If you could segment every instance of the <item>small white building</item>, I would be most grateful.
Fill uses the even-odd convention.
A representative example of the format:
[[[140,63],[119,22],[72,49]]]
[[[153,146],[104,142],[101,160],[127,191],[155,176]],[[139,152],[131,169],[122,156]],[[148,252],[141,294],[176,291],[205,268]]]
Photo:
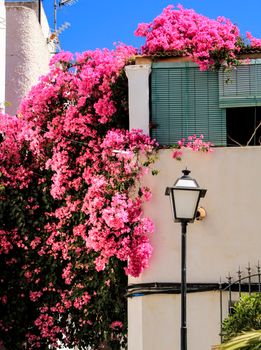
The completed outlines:
[[[187,58],[156,58],[136,57],[136,65],[125,67],[129,82],[129,98],[130,126],[141,129],[156,138],[161,145],[171,145],[183,137],[195,134],[203,134],[218,146],[211,155],[185,150],[183,160],[179,162],[171,157],[173,150],[167,148],[159,150],[159,156],[154,168],[160,171],[157,176],[147,175],[144,183],[152,190],[152,199],[145,207],[145,214],[152,218],[155,224],[155,233],[151,238],[153,253],[149,268],[138,278],[129,278],[129,284],[134,292],[128,300],[128,350],[180,350],[180,324],[181,304],[180,300],[181,262],[181,226],[173,222],[169,197],[164,195],[166,187],[171,186],[182,175],[181,171],[187,167],[200,186],[207,189],[206,197],[200,203],[206,211],[206,218],[188,226],[187,241],[187,283],[194,286],[215,285],[211,290],[195,290],[187,295],[187,318],[188,350],[210,350],[212,346],[220,342],[220,304],[219,281],[225,282],[230,271],[232,277],[236,279],[238,268],[245,272],[249,262],[254,268],[261,257],[260,213],[261,203],[261,187],[260,183],[261,167],[261,136],[259,127],[261,118],[261,87],[260,82],[261,66],[260,53],[250,56],[251,61],[238,67],[229,75],[230,83],[226,83],[227,78],[223,72],[200,72],[196,65]],[[163,293],[159,286],[164,284],[174,284],[179,287],[175,291]],[[233,140],[244,143],[245,147],[230,147]],[[227,301],[223,304],[225,313],[229,307]]]
[[[22,98],[27,94],[30,89],[37,81],[40,76],[48,72],[50,58],[54,49],[53,45],[49,43],[49,38],[51,33],[45,13],[40,1],[8,1],[0,0],[0,102],[2,106],[6,103],[6,112],[10,114],[15,114]]]

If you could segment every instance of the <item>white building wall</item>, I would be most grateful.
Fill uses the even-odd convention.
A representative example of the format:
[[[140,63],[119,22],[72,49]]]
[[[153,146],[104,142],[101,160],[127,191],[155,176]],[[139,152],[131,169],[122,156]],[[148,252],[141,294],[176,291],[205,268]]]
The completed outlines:
[[[4,0],[0,0],[0,110],[4,110],[5,92],[5,66],[6,46],[6,16]]]
[[[129,129],[142,129],[145,134],[149,135],[149,117],[150,113],[149,108],[149,77],[151,70],[151,64],[143,64],[139,65],[130,65],[125,67],[125,71],[128,78],[129,92]]]
[[[246,272],[249,261],[254,267],[261,258],[260,210],[261,206],[261,187],[260,183],[261,173],[261,147],[241,147],[237,148],[218,148],[211,154],[207,155],[186,150],[181,163],[171,158],[172,150],[161,150],[155,167],[160,173],[156,176],[147,175],[144,183],[151,188],[153,195],[152,201],[145,206],[145,214],[151,217],[154,221],[156,229],[151,239],[154,250],[150,263],[150,267],[138,278],[130,278],[128,283],[159,282],[175,282],[180,283],[181,239],[181,228],[179,224],[173,222],[169,199],[165,194],[165,188],[172,185],[181,174],[182,169],[186,167],[192,171],[191,176],[197,179],[200,186],[207,189],[206,197],[201,200],[201,205],[206,209],[207,217],[203,220],[188,225],[187,244],[187,282],[203,283],[205,282],[218,283],[221,276],[224,283],[230,271],[235,276],[239,266]],[[179,349],[180,331],[180,295],[162,295],[142,296],[129,299],[129,350],[159,350]],[[187,300],[188,349],[199,350],[210,350],[212,345],[219,343],[219,291],[188,294]]]
[[[7,113],[11,114],[15,114],[21,100],[28,92],[32,86],[37,83],[39,76],[48,72],[49,66],[48,66],[51,55],[51,50],[47,43],[47,39],[49,31],[48,25],[43,9],[41,12],[42,16],[41,21],[41,26],[38,20],[38,13],[36,3],[12,2],[14,3],[6,3],[6,20],[7,24],[6,55],[6,101],[12,105],[6,108]]]

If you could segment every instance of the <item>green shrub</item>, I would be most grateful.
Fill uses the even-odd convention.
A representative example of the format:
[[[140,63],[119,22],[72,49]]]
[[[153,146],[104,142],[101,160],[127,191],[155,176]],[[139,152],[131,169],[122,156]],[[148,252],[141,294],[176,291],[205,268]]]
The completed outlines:
[[[239,336],[242,332],[246,332],[261,329],[261,293],[257,294],[249,295],[243,295],[239,301],[234,304],[232,314],[227,317],[223,322],[222,327],[223,342],[227,342],[233,338]],[[241,348],[248,350],[261,349],[261,343],[258,344],[251,345]],[[237,347],[231,347],[231,349],[240,349]]]

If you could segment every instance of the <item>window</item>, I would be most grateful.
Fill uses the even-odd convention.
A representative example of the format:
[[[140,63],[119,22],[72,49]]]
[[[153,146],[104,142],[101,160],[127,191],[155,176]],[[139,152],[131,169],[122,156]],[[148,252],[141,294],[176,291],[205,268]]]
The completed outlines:
[[[218,146],[222,146],[226,145],[226,110],[219,107],[219,81],[217,72],[200,72],[196,64],[189,62],[160,62],[152,64],[151,83],[151,135],[162,145],[171,145],[175,143],[183,137],[196,134],[197,135],[203,134],[206,141],[210,141]]]
[[[160,62],[152,64],[151,83],[151,136],[157,140],[161,145],[170,145],[174,144],[183,137],[203,134],[206,140],[217,146],[256,145],[261,145],[261,59],[256,59],[244,64],[240,65],[230,72],[223,71],[215,72],[201,72],[196,64],[191,62]]]
[[[240,65],[233,70],[228,72],[221,70],[219,73],[219,107],[222,108],[245,107],[250,107],[261,106],[261,63],[260,58],[256,60],[251,60],[249,64],[244,64]]]
[[[261,107],[246,107],[244,108],[228,108],[226,113],[227,115],[227,146],[246,145],[261,145]]]

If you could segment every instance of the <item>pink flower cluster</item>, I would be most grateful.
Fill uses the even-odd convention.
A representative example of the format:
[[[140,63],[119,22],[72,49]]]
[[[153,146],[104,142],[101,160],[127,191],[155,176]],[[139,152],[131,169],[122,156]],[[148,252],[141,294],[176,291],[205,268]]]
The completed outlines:
[[[188,138],[187,139],[183,138],[176,144],[178,144],[172,154],[172,157],[177,160],[181,160],[182,155],[183,153],[183,149],[189,149],[195,152],[204,152],[209,153],[213,152],[213,146],[214,146],[211,142],[207,142],[203,141],[204,137],[205,136],[201,135],[198,138],[196,134],[192,136],[188,136]]]
[[[177,52],[180,54],[191,57],[199,66],[201,70],[206,70],[214,66],[217,59],[220,64],[232,64],[235,59],[235,53],[239,51],[237,44],[240,35],[239,30],[230,20],[220,16],[216,21],[197,13],[191,9],[184,9],[180,4],[176,9],[171,5],[163,10],[162,14],[156,17],[152,22],[147,24],[143,23],[139,25],[135,33],[138,36],[146,37],[146,42],[142,49],[142,54],[152,55],[161,52]]]
[[[251,47],[256,48],[261,48],[261,39],[253,37],[251,33],[249,32],[247,32],[246,34],[248,41],[249,39],[250,45]]]
[[[115,321],[111,323],[111,328],[113,329],[122,328],[123,326],[122,322],[120,321]]]
[[[73,305],[75,308],[80,310],[84,308],[83,307],[89,303],[91,298],[89,294],[87,293],[89,292],[84,292],[81,296],[76,298],[74,301]]]
[[[6,230],[0,229],[0,255],[3,254],[7,255],[8,254],[9,254],[11,250],[17,246],[23,246],[22,240],[17,231],[19,230],[15,229],[11,230]],[[7,263],[9,264],[15,263],[15,259],[13,258]]]
[[[26,131],[24,128],[25,124],[23,120],[19,119],[19,118],[0,113],[0,139],[1,137],[0,157],[1,161],[0,164],[1,184],[4,186],[9,185],[20,188],[27,187],[30,181],[32,173],[31,169],[25,166],[23,161],[29,156],[26,153],[23,158],[20,151],[23,147],[25,145]]]

